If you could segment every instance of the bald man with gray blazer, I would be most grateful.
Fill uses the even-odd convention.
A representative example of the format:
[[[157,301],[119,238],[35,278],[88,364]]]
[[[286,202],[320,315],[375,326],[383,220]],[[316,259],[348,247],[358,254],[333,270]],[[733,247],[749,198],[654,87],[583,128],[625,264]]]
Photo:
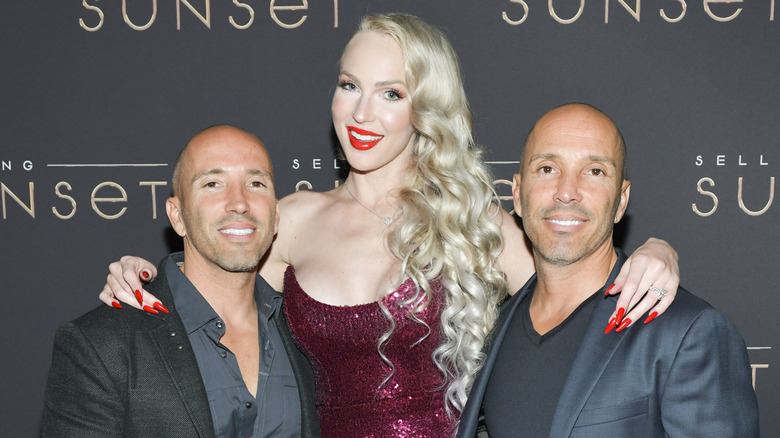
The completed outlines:
[[[674,302],[662,315],[650,313],[644,321],[659,317],[652,325],[634,324],[620,313],[612,316],[617,298],[605,295],[627,257],[612,246],[612,229],[625,212],[631,187],[625,176],[625,145],[618,129],[607,115],[590,105],[568,104],[550,111],[537,122],[525,143],[520,170],[513,182],[514,203],[533,248],[537,272],[524,287],[502,306],[500,317],[487,345],[487,359],[474,384],[460,420],[458,436],[510,437],[730,437],[759,437],[758,410],[745,343],[728,317],[680,287]],[[657,284],[648,291],[662,301],[669,285]]]

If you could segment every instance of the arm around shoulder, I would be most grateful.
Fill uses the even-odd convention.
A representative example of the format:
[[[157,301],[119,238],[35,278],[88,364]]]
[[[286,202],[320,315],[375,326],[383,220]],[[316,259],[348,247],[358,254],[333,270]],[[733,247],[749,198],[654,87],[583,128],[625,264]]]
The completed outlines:
[[[259,268],[259,273],[276,291],[282,291],[284,274],[288,266],[293,264],[292,260],[295,249],[295,243],[307,240],[299,233],[306,232],[308,228],[319,229],[318,224],[306,222],[312,218],[321,217],[319,210],[327,200],[327,194],[303,190],[289,195],[279,201],[279,221],[276,235],[272,244],[262,261]]]
[[[283,198],[278,202],[279,214],[279,220],[277,228],[277,232],[271,246],[261,261],[258,272],[275,291],[282,291],[283,285],[283,278],[286,267],[290,264],[289,259],[289,246],[288,239],[293,233],[296,227],[297,212],[296,214],[298,202],[295,201],[301,197],[297,192]]]
[[[534,261],[529,244],[523,231],[514,217],[502,208],[498,207],[495,216],[495,221],[499,226],[504,242],[504,247],[499,257],[498,266],[505,275],[507,280],[508,294],[514,294],[519,290],[535,272]]]

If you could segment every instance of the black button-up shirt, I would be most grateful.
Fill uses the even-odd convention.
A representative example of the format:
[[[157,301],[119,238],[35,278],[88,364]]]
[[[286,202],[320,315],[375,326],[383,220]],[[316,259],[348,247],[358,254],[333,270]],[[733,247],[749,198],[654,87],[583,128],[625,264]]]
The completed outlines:
[[[224,322],[181,271],[178,266],[183,262],[183,253],[173,253],[166,262],[165,268],[176,309],[180,316],[195,354],[207,394],[216,435],[220,437],[240,438],[289,437],[300,436],[300,402],[296,383],[288,357],[282,343],[274,317],[280,310],[282,297],[258,275],[255,287],[255,298],[258,308],[258,324],[260,355],[258,382],[256,398],[247,390],[234,353],[219,342],[226,330]]]

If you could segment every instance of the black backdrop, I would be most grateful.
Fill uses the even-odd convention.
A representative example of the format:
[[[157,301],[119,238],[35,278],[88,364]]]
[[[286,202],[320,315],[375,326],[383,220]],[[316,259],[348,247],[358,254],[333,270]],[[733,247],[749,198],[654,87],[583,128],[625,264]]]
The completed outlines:
[[[362,15],[368,12],[403,11],[418,15],[447,32],[461,58],[467,91],[476,117],[476,136],[494,167],[499,193],[507,198],[522,140],[534,120],[553,106],[570,101],[590,102],[612,115],[627,138],[632,197],[621,231],[625,248],[632,250],[651,235],[667,239],[679,252],[684,285],[727,313],[736,322],[750,349],[764,437],[780,429],[778,385],[779,279],[780,214],[774,199],[775,177],[780,175],[778,90],[780,30],[774,16],[775,0],[716,1],[642,0],[392,0],[378,1],[316,0],[61,0],[46,3],[6,0],[0,8],[1,63],[0,116],[0,280],[2,335],[0,339],[0,420],[5,436],[36,436],[55,328],[95,306],[110,261],[128,252],[156,260],[171,250],[171,234],[164,211],[173,160],[183,143],[195,132],[214,123],[232,123],[256,133],[269,147],[276,169],[279,197],[300,189],[328,190],[339,178],[329,111],[340,52]]]

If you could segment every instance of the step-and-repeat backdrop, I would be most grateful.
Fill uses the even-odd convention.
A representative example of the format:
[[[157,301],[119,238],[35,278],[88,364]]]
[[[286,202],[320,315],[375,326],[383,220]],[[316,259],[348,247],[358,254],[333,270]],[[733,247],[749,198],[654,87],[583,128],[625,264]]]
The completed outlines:
[[[257,134],[267,145],[274,160],[279,197],[297,190],[329,190],[344,176],[328,111],[341,51],[362,15],[370,12],[403,11],[418,15],[447,32],[460,56],[467,90],[476,118],[476,137],[494,168],[498,194],[507,199],[524,137],[535,119],[552,107],[572,100],[592,103],[613,116],[627,138],[632,196],[627,216],[618,233],[624,247],[631,251],[651,235],[667,239],[679,252],[683,284],[729,315],[746,337],[765,437],[780,429],[780,356],[780,206],[774,196],[780,171],[780,24],[775,0],[384,0],[63,0],[33,3],[4,0],[0,17],[0,272],[0,352],[0,423],[6,436],[36,436],[55,328],[97,305],[109,262],[129,253],[156,260],[178,246],[163,209],[176,152],[194,132],[216,123],[232,123]]]

